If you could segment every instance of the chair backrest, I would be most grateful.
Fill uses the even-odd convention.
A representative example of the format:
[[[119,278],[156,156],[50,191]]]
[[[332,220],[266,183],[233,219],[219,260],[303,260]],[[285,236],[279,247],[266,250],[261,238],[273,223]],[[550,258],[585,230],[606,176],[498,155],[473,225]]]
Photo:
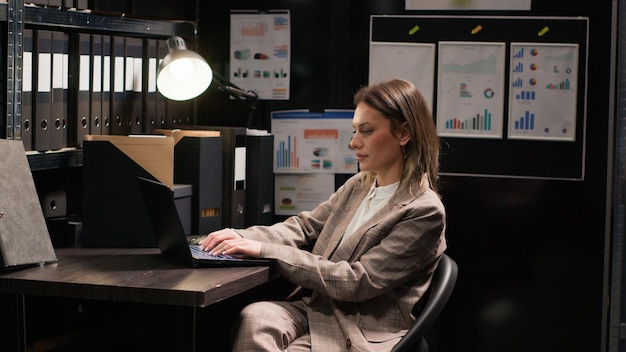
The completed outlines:
[[[424,305],[416,320],[407,333],[393,348],[391,352],[420,351],[427,350],[427,345],[424,336],[425,332],[429,329],[441,312],[446,304],[454,288],[458,274],[458,267],[455,261],[444,253],[435,271],[431,284],[425,296],[426,302],[417,302]]]

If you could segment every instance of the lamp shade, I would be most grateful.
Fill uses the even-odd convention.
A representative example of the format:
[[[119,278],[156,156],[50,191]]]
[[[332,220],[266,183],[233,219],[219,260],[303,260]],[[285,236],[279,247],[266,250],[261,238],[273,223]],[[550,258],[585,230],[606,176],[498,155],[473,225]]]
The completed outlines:
[[[192,50],[188,50],[183,39],[177,36],[168,38],[167,43],[169,52],[161,62],[158,69],[156,85],[161,94],[169,99],[179,101],[192,99],[203,93],[209,86],[213,78],[213,74],[212,70],[206,61],[198,54]]]

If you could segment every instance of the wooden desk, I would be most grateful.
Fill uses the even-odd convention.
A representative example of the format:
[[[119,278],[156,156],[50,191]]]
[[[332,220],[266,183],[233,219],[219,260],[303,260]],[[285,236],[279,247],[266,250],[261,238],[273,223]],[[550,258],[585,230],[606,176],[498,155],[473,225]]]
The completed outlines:
[[[23,309],[25,295],[69,298],[188,307],[193,320],[192,327],[195,331],[196,309],[206,307],[254,288],[270,281],[275,275],[270,267],[204,268],[193,269],[181,267],[169,262],[155,249],[62,248],[56,250],[58,263],[42,265],[10,272],[0,272],[0,293],[15,295],[18,303],[17,319],[19,323],[17,337],[20,350],[26,350],[26,339],[25,317]],[[191,342],[191,349],[195,349],[195,343]],[[194,333],[191,341],[196,341]]]

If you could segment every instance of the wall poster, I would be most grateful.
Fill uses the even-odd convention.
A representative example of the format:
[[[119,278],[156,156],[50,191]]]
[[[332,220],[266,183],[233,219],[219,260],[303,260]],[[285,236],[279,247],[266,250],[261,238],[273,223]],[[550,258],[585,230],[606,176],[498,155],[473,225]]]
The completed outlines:
[[[243,89],[254,91],[260,99],[273,100],[288,100],[290,95],[290,65],[291,53],[290,30],[291,26],[290,15],[288,9],[264,12],[236,11],[231,12],[230,45],[230,69],[229,80]]]

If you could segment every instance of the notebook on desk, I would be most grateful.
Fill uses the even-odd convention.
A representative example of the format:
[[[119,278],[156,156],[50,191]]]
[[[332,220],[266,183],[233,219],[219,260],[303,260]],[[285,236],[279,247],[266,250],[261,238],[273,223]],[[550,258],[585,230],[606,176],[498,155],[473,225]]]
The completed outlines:
[[[198,245],[188,243],[186,236],[175,205],[173,193],[167,185],[146,178],[138,177],[138,183],[156,238],[159,247],[162,254],[183,265],[190,267],[220,267],[243,266],[264,266],[272,264],[270,259],[244,259],[227,256],[214,256],[200,249]]]

